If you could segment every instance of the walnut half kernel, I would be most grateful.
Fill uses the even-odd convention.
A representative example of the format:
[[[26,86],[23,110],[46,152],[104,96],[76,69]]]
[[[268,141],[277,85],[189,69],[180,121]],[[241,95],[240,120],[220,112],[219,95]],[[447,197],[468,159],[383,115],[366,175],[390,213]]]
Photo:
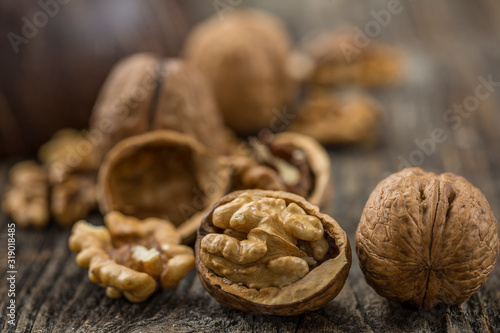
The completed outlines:
[[[335,297],[339,293],[347,278],[351,262],[349,242],[345,233],[331,217],[320,213],[317,207],[310,204],[302,197],[287,192],[277,191],[247,190],[234,192],[222,198],[205,217],[200,228],[196,248],[198,255],[196,266],[203,285],[212,296],[223,305],[247,312],[281,315],[294,315],[318,309]]]
[[[89,279],[105,288],[107,296],[114,298],[125,296],[130,302],[141,302],[147,299],[156,289],[158,283],[162,289],[174,288],[194,265],[194,254],[191,248],[180,244],[181,238],[172,224],[167,221],[156,218],[148,218],[142,221],[133,217],[125,216],[115,211],[107,214],[104,219],[106,226],[94,226],[82,220],[74,225],[69,242],[70,249],[78,254],[76,258],[77,264],[89,270]]]

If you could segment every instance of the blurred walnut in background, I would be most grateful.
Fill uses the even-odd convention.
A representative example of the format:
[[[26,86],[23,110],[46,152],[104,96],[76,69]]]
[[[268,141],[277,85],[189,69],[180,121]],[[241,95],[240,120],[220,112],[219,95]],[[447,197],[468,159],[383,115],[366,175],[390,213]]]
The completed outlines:
[[[278,17],[263,11],[246,9],[227,13],[222,21],[218,16],[214,16],[196,26],[187,38],[184,50],[184,54],[187,60],[198,68],[207,78],[213,87],[218,105],[226,123],[229,127],[241,135],[247,135],[256,133],[261,129],[269,126],[276,112],[282,112],[292,97],[294,90],[294,83],[287,68],[287,62],[291,48],[291,44],[286,27]]]

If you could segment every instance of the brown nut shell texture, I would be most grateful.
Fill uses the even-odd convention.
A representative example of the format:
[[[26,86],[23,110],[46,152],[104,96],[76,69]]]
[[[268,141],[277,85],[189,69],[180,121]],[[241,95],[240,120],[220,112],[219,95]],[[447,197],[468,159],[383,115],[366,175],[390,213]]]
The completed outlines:
[[[222,118],[218,111],[212,90],[201,73],[183,60],[174,58],[164,59],[150,53],[140,53],[126,58],[115,65],[100,92],[91,117],[89,136],[97,146],[96,150],[99,160],[117,143],[121,140],[128,137],[159,129],[174,130],[192,136],[211,150],[218,152],[225,152],[226,147],[225,138],[226,129],[223,125]]]
[[[290,132],[284,132],[277,134],[262,135],[257,138],[249,138],[247,148],[242,155],[234,155],[227,158],[228,163],[232,171],[231,184],[231,190],[255,189],[287,191],[305,197],[311,204],[326,208],[331,198],[330,160],[326,151],[319,143],[312,138],[301,134]]]
[[[351,263],[351,255],[349,242],[345,233],[331,217],[320,213],[318,208],[307,202],[304,198],[287,192],[279,191],[248,190],[230,193],[219,201],[205,217],[200,227],[196,244],[196,265],[201,282],[207,291],[219,302],[225,306],[247,312],[281,315],[294,315],[317,309],[323,306],[338,294],[346,281]]]
[[[118,212],[111,212],[104,217],[106,226],[94,226],[82,220],[74,225],[69,241],[69,246],[72,251],[77,253],[76,261],[78,265],[89,269],[89,277],[91,281],[105,288],[107,296],[114,298],[125,296],[130,302],[141,302],[148,298],[156,289],[158,283],[162,289],[174,288],[194,265],[194,254],[191,248],[180,244],[181,238],[172,224],[167,221],[155,218],[149,218],[141,221],[133,217],[125,216]]]
[[[219,108],[226,124],[240,135],[247,135],[257,133],[260,129],[269,127],[276,116],[276,112],[283,110],[293,95],[295,84],[290,75],[287,68],[287,59],[291,48],[288,33],[283,23],[278,17],[262,11],[246,9],[248,10],[235,10],[224,15],[224,19],[215,16],[199,24],[188,37],[184,50],[184,54],[187,60],[201,71],[212,85]]]
[[[224,172],[222,164],[199,143],[191,137],[174,131],[159,130],[128,138],[117,144],[107,155],[99,171],[98,182],[98,200],[100,209],[104,213],[114,210],[139,218],[156,217],[168,220],[174,224],[185,242],[193,241],[205,211],[227,191],[229,172]]]
[[[415,307],[429,308],[441,303],[456,305],[464,302],[484,284],[492,271],[499,253],[498,226],[488,203],[483,194],[465,179],[450,173],[438,174],[426,172],[419,168],[409,168],[392,175],[380,182],[370,196],[364,209],[356,235],[356,248],[361,268],[368,283],[381,295],[396,302],[406,302]]]

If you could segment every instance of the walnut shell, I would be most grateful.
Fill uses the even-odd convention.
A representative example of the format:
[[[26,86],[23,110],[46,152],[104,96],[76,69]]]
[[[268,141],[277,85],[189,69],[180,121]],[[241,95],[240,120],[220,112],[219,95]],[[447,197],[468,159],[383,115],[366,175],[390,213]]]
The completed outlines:
[[[269,13],[256,10],[236,10],[225,15],[223,20],[215,16],[198,25],[188,36],[184,50],[184,54],[187,60],[198,68],[208,79],[213,87],[218,105],[223,115],[225,123],[239,134],[244,135],[253,134],[262,128],[269,127],[276,112],[281,112],[291,99],[295,84],[287,70],[287,59],[291,48],[290,41],[286,28],[279,18]]]
[[[155,217],[169,220],[176,226],[184,242],[193,241],[204,212],[226,192],[229,172],[224,172],[223,167],[216,157],[207,152],[206,148],[191,137],[174,131],[159,130],[124,139],[109,151],[99,171],[98,180],[98,199],[100,210],[105,213],[115,210],[138,218]]]
[[[260,140],[250,137],[247,149],[242,156],[229,156],[227,160],[232,169],[232,175],[230,191],[249,189],[274,190],[281,190],[297,194],[306,198],[311,204],[316,205],[323,209],[327,208],[330,202],[332,192],[330,159],[324,148],[312,138],[301,134],[290,132],[283,132],[278,134],[260,135]],[[264,155],[260,150],[264,148]],[[290,177],[291,172],[296,173]],[[256,147],[257,144],[263,147]],[[291,182],[287,181],[292,178]]]
[[[219,302],[225,306],[246,312],[279,315],[294,315],[315,310],[323,306],[338,294],[346,281],[351,263],[351,252],[349,242],[345,233],[334,219],[327,215],[320,213],[318,207],[310,204],[304,198],[287,192],[279,191],[246,190],[230,193],[217,202],[205,216],[200,227],[195,248],[198,274],[205,289]],[[206,249],[204,239],[208,237],[221,236],[234,236],[232,241],[251,239],[249,235],[235,229],[222,229],[214,225],[214,214],[218,209],[243,198],[257,207],[266,207],[272,210],[277,207],[268,204],[293,206],[295,211],[301,211],[306,220],[320,222],[326,248],[322,253],[320,258],[313,259],[304,276],[285,281],[290,272],[281,260],[289,259],[294,264],[294,259],[301,261],[300,257],[316,256],[316,253],[306,255],[307,246],[300,242],[307,237],[293,237],[278,228],[274,221],[267,225],[265,219],[276,219],[276,214],[265,214],[256,220],[249,216],[249,223],[261,223],[265,224],[258,234],[265,238],[268,251],[257,263],[267,265],[271,261],[280,265],[270,286],[261,283],[261,270],[253,270],[253,262],[245,261],[245,251],[239,252],[243,256],[232,259],[244,264],[233,264],[231,260],[225,260],[232,254],[223,253],[224,258],[217,261],[227,264],[220,267],[222,271],[227,270],[231,277],[235,276],[232,272],[245,275],[254,272],[254,279],[243,283],[235,283],[226,277],[217,274],[206,266],[204,256]],[[231,216],[218,214],[217,219],[228,224]],[[256,252],[255,247],[250,249],[250,256]],[[282,256],[288,247],[288,258]],[[247,287],[246,284],[255,285],[259,287]],[[303,231],[299,226],[295,231]],[[258,205],[264,201],[263,206]]]
[[[451,305],[457,305],[464,302],[484,284],[492,271],[499,253],[498,226],[488,203],[483,194],[465,179],[450,173],[438,175],[424,171],[419,168],[408,168],[389,177],[380,182],[370,196],[364,209],[356,235],[356,250],[359,257],[360,266],[368,283],[381,295],[396,302],[406,302],[415,307],[431,308],[441,302]]]
[[[182,60],[173,58],[163,59],[151,54],[141,53],[126,58],[115,65],[103,87],[94,108],[90,123],[90,132],[88,136],[97,147],[97,153],[101,159],[116,143],[125,138],[152,130],[163,129],[173,130],[191,135],[206,146],[216,152],[225,152],[225,128],[216,106],[212,90],[200,72]]]
[[[293,120],[287,130],[293,132],[301,133],[313,137],[321,143],[327,145],[370,144],[376,141],[381,118],[381,108],[378,102],[368,95],[360,92],[334,92],[318,89],[317,90],[308,92],[304,101],[300,108],[297,118]]]

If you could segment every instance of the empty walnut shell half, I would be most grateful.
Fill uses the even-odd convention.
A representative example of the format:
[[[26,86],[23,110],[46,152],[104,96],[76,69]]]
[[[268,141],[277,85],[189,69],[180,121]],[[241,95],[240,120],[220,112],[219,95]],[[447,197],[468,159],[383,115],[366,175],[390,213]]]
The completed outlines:
[[[269,127],[273,119],[288,103],[293,95],[295,84],[290,75],[287,68],[287,60],[291,47],[287,30],[279,18],[263,11],[246,9],[248,10],[237,10],[225,14],[223,19],[215,16],[199,24],[188,37],[184,50],[184,54],[188,62],[197,67],[207,78],[213,87],[218,105],[226,124],[240,135],[256,134],[262,128]]]
[[[499,253],[498,226],[488,203],[483,194],[462,177],[449,173],[439,175],[424,171],[419,168],[409,168],[392,175],[380,182],[370,196],[364,209],[356,235],[356,250],[359,257],[360,266],[368,283],[381,295],[396,302],[406,302],[415,307],[431,308],[441,302],[450,305],[457,305],[463,303],[484,284],[492,271]]]
[[[191,135],[210,149],[217,152],[225,152],[225,134],[226,129],[223,125],[222,118],[218,112],[212,90],[200,72],[182,60],[173,58],[163,59],[152,54],[141,53],[129,57],[116,64],[107,79],[99,95],[93,110],[90,125],[90,131],[87,136],[97,147],[97,155],[102,158],[110,148],[124,138],[154,130],[162,129],[173,130]]]
[[[321,308],[338,294],[346,281],[351,263],[351,254],[349,242],[345,233],[334,219],[327,215],[320,213],[318,207],[310,204],[304,198],[287,192],[278,191],[248,190],[230,193],[213,206],[204,218],[200,227],[195,248],[198,274],[204,287],[218,302],[230,308],[253,313],[280,315],[295,315]]]
[[[396,48],[385,43],[361,36],[352,28],[342,28],[331,31],[323,31],[311,36],[307,36],[301,44],[299,53],[301,58],[307,59],[300,62],[307,70],[295,69],[304,73],[305,80],[313,84],[328,85],[355,85],[373,87],[390,85],[399,82],[403,73],[403,57],[401,51]]]
[[[232,169],[231,186],[231,191],[248,189],[277,190],[285,191],[300,195],[306,198],[309,202],[322,208],[327,208],[331,198],[331,192],[330,161],[327,153],[323,147],[312,138],[301,134],[290,132],[281,132],[283,133],[262,135],[258,138],[250,138],[247,147],[240,156],[230,156],[227,160]]]
[[[157,217],[169,220],[174,224],[185,242],[193,241],[198,227],[205,211],[226,192],[229,172],[225,172],[221,163],[193,138],[183,134],[172,131],[160,130],[128,138],[117,144],[107,155],[100,169],[98,179],[98,200],[100,208],[103,213],[116,210],[125,214],[141,218],[150,217]]]

